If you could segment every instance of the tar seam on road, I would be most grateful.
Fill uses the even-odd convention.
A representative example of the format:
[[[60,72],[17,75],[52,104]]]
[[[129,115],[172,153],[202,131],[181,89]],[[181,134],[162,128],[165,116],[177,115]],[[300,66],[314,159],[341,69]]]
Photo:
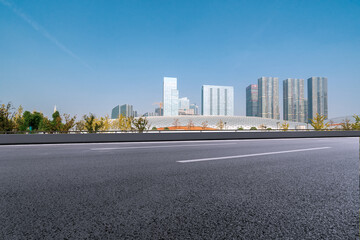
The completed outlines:
[[[96,151],[100,151],[113,150],[117,150],[134,149],[141,149],[156,148],[160,148],[177,147],[191,147],[206,146],[210,146],[227,145],[232,145],[237,143],[224,143],[220,144],[197,144],[189,145],[191,144],[183,145],[175,145],[157,146],[147,146],[131,147],[127,147],[109,148],[93,148],[89,150]]]
[[[223,157],[205,158],[200,159],[182,160],[176,162],[183,163],[199,162],[204,161],[210,161],[226,159],[241,158],[259,156],[269,155],[280,154],[298,152],[311,151],[327,149],[332,148],[330,147],[320,147],[318,148],[299,149],[293,150],[282,151],[272,152],[263,153],[249,154],[243,155],[227,156]]]

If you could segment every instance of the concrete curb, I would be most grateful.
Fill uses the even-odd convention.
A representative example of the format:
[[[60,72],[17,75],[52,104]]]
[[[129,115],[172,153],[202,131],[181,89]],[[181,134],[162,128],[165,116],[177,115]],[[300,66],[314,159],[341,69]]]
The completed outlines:
[[[266,139],[289,138],[319,138],[342,137],[360,137],[360,131],[306,131],[302,132],[187,132],[151,133],[109,133],[87,134],[0,134],[0,145],[29,144],[43,144],[66,143],[95,143],[118,142],[132,142],[155,141],[178,141],[201,140],[219,140],[242,139]]]

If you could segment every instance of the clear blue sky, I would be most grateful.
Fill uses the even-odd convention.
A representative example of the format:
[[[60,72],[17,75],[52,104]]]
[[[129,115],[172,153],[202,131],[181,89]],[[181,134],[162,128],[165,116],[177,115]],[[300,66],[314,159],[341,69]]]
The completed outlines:
[[[55,1],[42,0],[30,1],[0,0],[0,101],[4,103],[11,101],[16,106],[21,104],[28,110],[38,110],[50,115],[55,104],[63,112],[80,115],[91,112],[100,115],[110,114],[112,107],[118,104],[130,103],[140,112],[153,111],[152,103],[162,101],[162,80],[164,76],[177,77],[181,97],[189,97],[191,102],[200,105],[202,84],[235,86],[235,115],[245,115],[245,88],[262,76],[275,76],[281,80],[280,89],[282,93],[282,81],[286,78],[307,78],[313,76],[326,76],[329,82],[329,118],[360,113],[359,95],[360,85],[360,0],[312,0],[294,1],[284,0],[212,1],[172,0],[154,1],[147,0],[107,1],[82,0],[76,1]]]

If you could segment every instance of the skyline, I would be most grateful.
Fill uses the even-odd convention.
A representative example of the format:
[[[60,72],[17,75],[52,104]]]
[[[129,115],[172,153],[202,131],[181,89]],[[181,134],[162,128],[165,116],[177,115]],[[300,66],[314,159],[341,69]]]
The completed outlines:
[[[312,76],[326,76],[329,80],[329,118],[352,115],[360,111],[356,103],[357,91],[360,87],[360,72],[358,68],[360,56],[360,30],[356,27],[360,22],[360,17],[356,14],[360,8],[360,4],[354,1],[322,1],[315,3],[287,3],[283,1],[258,1],[254,2],[230,1],[225,3],[220,1],[178,2],[110,2],[106,4],[95,1],[87,3],[66,1],[62,2],[30,1],[25,2],[0,0],[0,53],[0,103],[12,102],[17,108],[20,104],[27,110],[38,110],[49,116],[55,104],[61,112],[66,112],[79,117],[90,112],[100,115],[110,114],[115,104],[131,104],[141,113],[153,111],[153,103],[161,101],[162,77],[173,76],[179,79],[178,89],[182,97],[188,97],[193,104],[201,105],[201,85],[234,86],[234,97],[235,115],[246,116],[245,88],[262,76],[273,76],[282,81],[288,78],[308,78]],[[69,51],[83,61],[85,65],[69,53]],[[284,109],[280,103],[280,113]],[[283,98],[281,90],[279,99]]]

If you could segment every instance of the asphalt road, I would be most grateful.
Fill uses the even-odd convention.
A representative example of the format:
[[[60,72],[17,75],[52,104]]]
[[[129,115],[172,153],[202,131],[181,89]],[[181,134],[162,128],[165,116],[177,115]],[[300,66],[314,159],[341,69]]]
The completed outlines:
[[[87,144],[0,146],[0,239],[268,239],[359,239],[359,138],[337,138],[333,139],[299,139],[177,142]]]

